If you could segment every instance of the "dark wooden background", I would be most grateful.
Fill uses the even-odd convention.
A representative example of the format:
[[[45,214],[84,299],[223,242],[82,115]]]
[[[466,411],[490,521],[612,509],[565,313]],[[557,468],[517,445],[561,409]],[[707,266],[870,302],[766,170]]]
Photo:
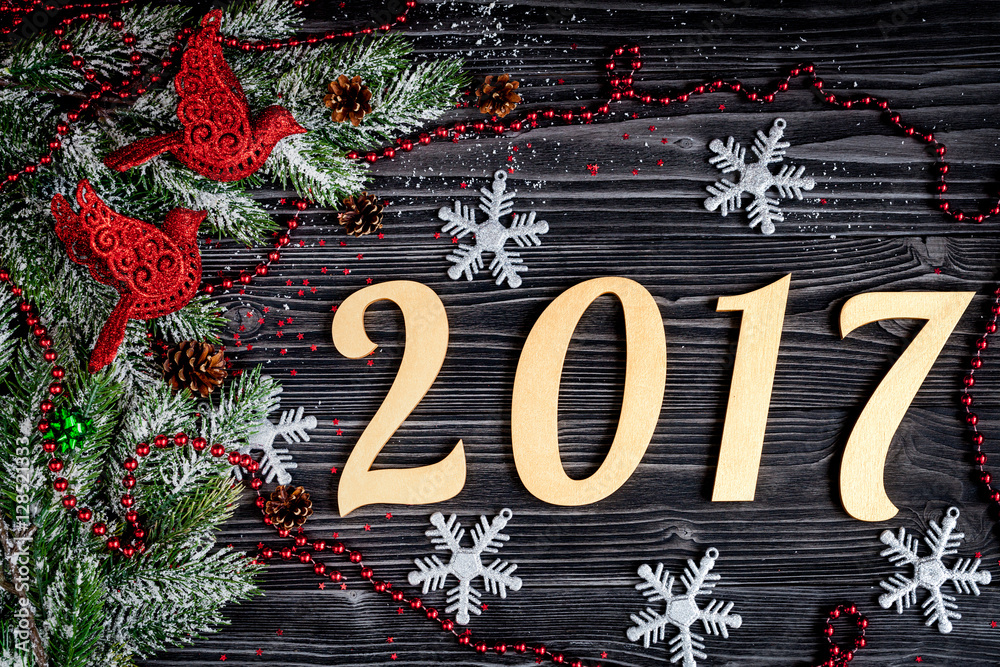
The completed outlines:
[[[869,643],[854,665],[1000,665],[998,540],[987,505],[972,478],[970,449],[958,409],[959,381],[995,281],[1000,242],[996,224],[957,224],[931,209],[931,158],[918,144],[894,134],[871,112],[826,109],[799,84],[766,108],[722,93],[659,111],[622,103],[610,121],[430,147],[377,165],[372,189],[393,203],[383,238],[345,239],[327,213],[314,213],[277,271],[239,297],[221,296],[228,305],[270,309],[261,328],[241,334],[251,352],[231,350],[238,366],[259,364],[285,384],[284,407],[303,406],[321,422],[311,442],[291,448],[299,465],[294,479],[311,490],[317,511],[308,527],[327,538],[336,530],[385,578],[402,585],[415,557],[432,553],[424,531],[432,511],[457,512],[467,526],[508,506],[515,511],[503,556],[517,563],[525,586],[504,601],[487,595],[488,611],[469,626],[485,640],[528,640],[607,665],[664,665],[669,654],[664,643],[646,649],[625,639],[630,614],[646,606],[634,587],[639,564],[660,561],[677,574],[712,545],[719,549],[717,598],[732,601],[744,624],[727,639],[708,637],[706,665],[810,665],[822,659],[821,616],[834,604],[852,600],[870,617]],[[830,88],[880,94],[948,144],[953,194],[965,203],[991,196],[1000,180],[1000,3],[955,0],[659,3],[524,0],[516,2],[419,4],[407,29],[425,55],[461,55],[474,75],[509,73],[523,83],[524,107],[580,104],[597,99],[606,55],[621,42],[639,42],[647,55],[641,83],[662,91],[718,74],[760,84],[795,62],[813,61]],[[563,509],[528,495],[514,470],[509,433],[511,389],[520,349],[534,321],[553,298],[579,281],[605,275],[623,275],[645,284],[661,307],[668,343],[667,390],[658,428],[636,474],[610,498],[590,506]],[[321,590],[309,567],[277,562],[262,577],[267,596],[228,610],[233,625],[221,633],[147,661],[148,665],[258,664],[275,665],[527,665],[528,657],[478,657],[416,615],[371,592],[346,563],[348,590]],[[341,520],[335,509],[339,469],[394,379],[404,340],[399,313],[387,305],[373,307],[367,326],[378,347],[373,366],[339,357],[330,340],[331,307],[367,283],[406,278],[432,286],[447,307],[451,330],[448,357],[432,389],[378,458],[378,467],[414,466],[436,461],[462,437],[468,457],[468,481],[460,496],[434,507],[368,506]],[[888,523],[854,521],[841,507],[837,482],[842,448],[864,402],[914,334],[911,323],[870,324],[841,342],[837,324],[841,306],[849,296],[873,290],[975,290],[980,292],[924,384],[893,441],[886,468],[886,489],[901,513]],[[711,504],[710,500],[740,316],[714,312],[718,296],[749,292],[792,272],[792,281],[755,502]],[[951,504],[961,508],[962,556],[980,551],[995,580],[979,597],[959,595],[961,618],[949,636],[924,626],[919,604],[900,616],[877,605],[878,583],[892,572],[877,535],[899,525],[920,533]],[[584,477],[598,467],[616,428],[625,360],[621,306],[604,296],[588,310],[572,340],[559,397],[562,460],[571,476]],[[521,289],[497,288],[485,273],[471,283],[447,279],[449,238],[435,239],[438,208],[458,198],[471,202],[496,169],[510,166],[518,211],[537,210],[551,227],[541,247],[523,252],[530,270]],[[705,189],[718,175],[707,162],[709,140],[732,135],[745,143],[779,116],[788,120],[789,158],[818,180],[806,201],[784,204],[787,217],[771,238],[747,228],[745,216],[705,212]],[[333,2],[312,7],[316,28],[359,23],[383,3]],[[987,436],[1000,429],[999,375],[991,352],[978,393]],[[275,541],[245,506],[220,539],[251,551],[259,540]],[[245,250],[207,252],[208,268],[252,266]],[[428,604],[443,607],[444,592],[423,596]]]

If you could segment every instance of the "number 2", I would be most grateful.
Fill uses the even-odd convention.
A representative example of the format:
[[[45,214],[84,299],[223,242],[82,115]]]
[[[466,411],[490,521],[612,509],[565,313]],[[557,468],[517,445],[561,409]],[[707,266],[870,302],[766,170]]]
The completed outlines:
[[[463,441],[459,441],[447,457],[435,464],[415,468],[370,470],[374,460],[393,434],[429,390],[443,364],[449,339],[447,315],[440,299],[429,287],[410,281],[392,281],[366,287],[350,295],[338,308],[332,324],[332,333],[335,346],[342,355],[354,359],[366,357],[378,347],[367,336],[364,323],[365,310],[375,301],[388,300],[398,305],[403,314],[406,337],[404,352],[397,375],[385,399],[356,444],[344,467],[338,489],[338,504],[340,515],[345,516],[361,506],[377,503],[404,504],[421,504],[441,502],[458,494],[465,485],[466,465]]]

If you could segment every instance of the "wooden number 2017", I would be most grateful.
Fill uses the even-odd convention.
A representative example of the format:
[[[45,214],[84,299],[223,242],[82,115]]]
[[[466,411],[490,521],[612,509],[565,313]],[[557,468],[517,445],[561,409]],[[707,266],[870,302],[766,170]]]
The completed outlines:
[[[463,441],[459,441],[447,458],[432,465],[406,469],[370,469],[377,455],[430,388],[444,361],[449,337],[446,311],[438,296],[428,287],[412,281],[393,281],[364,288],[350,295],[338,308],[332,326],[333,339],[338,352],[349,358],[362,358],[374,351],[377,345],[368,338],[364,323],[364,314],[369,305],[378,300],[389,300],[398,305],[403,314],[406,337],[404,352],[396,378],[384,401],[356,444],[343,470],[338,490],[339,513],[343,516],[364,505],[376,503],[405,504],[420,504],[440,502],[458,494],[465,484],[466,468]]]
[[[593,503],[610,495],[631,476],[647,448],[658,420],[665,388],[666,346],[662,317],[651,294],[637,282],[620,277],[604,277],[583,282],[562,293],[543,312],[529,334],[520,357],[514,382],[511,417],[513,456],[518,473],[525,487],[538,498],[551,504],[571,506]],[[575,328],[585,310],[599,295],[611,293],[622,302],[626,331],[626,376],[618,429],[606,458],[598,470],[586,480],[574,480],[564,472],[558,448],[558,396],[564,359]]]
[[[632,475],[648,447],[661,410],[665,386],[666,346],[662,319],[652,295],[638,283],[618,276],[584,281],[561,294],[542,313],[525,342],[515,375],[511,417],[513,457],[524,487],[541,500],[558,505],[585,505],[608,497]],[[443,461],[419,468],[370,470],[383,446],[428,391],[443,364],[448,342],[448,321],[442,302],[429,287],[410,281],[395,281],[363,288],[346,299],[337,311],[332,328],[336,349],[349,358],[364,358],[378,347],[367,337],[363,317],[369,304],[387,299],[401,307],[406,331],[406,344],[398,374],[386,397],[345,464],[337,493],[342,517],[367,503],[420,504],[444,501],[460,492],[466,480],[466,464],[462,440]],[[859,416],[844,451],[840,483],[843,506],[853,517],[867,521],[886,521],[898,512],[885,493],[883,474],[889,444],[916,393],[971,300],[973,292],[886,292],[857,295],[846,302],[841,313],[841,337],[866,324],[885,319],[926,319],[925,325],[886,375]],[[560,460],[558,437],[558,395],[564,361],[575,327],[590,304],[601,294],[613,294],[622,302],[626,327],[626,377],[618,428],[606,458],[597,471],[586,479],[574,480],[567,475]],[[786,277],[748,294],[720,298],[717,310],[744,312],[713,495],[713,501],[753,500],[790,279]]]

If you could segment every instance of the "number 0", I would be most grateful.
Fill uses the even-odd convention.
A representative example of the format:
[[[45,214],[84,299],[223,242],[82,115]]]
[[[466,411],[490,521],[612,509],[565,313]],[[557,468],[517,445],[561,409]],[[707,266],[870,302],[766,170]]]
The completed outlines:
[[[332,327],[333,340],[338,351],[348,358],[364,358],[378,347],[366,336],[364,314],[368,306],[377,300],[389,300],[398,305],[403,314],[406,337],[404,352],[396,378],[381,406],[359,439],[344,467],[338,489],[338,504],[341,517],[360,507],[372,503],[419,504],[440,502],[458,494],[466,482],[466,466],[463,443],[461,439],[446,458],[432,465],[408,469],[370,469],[377,455],[430,388],[444,361],[448,342],[448,325],[446,312],[438,296],[428,287],[412,281],[392,281],[360,289],[348,297],[337,310]]]
[[[662,405],[665,387],[666,345],[662,319],[654,299],[646,289],[634,281],[618,277],[603,277],[578,284],[557,297],[543,312],[529,334],[520,357],[514,382],[511,421],[513,454],[517,472],[528,491],[541,500],[555,505],[576,506],[596,502],[610,495],[631,476],[649,445]],[[627,350],[625,385],[618,429],[606,458],[598,470],[587,479],[573,480],[566,474],[560,458],[558,439],[558,398],[562,369],[571,337],[584,311],[598,296],[611,293],[623,303]]]

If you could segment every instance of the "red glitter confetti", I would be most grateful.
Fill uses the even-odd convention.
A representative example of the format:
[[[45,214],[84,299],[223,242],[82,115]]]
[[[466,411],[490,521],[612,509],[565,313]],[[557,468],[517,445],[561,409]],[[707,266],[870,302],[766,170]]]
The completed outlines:
[[[313,344],[310,346],[310,350],[314,352],[317,351],[317,346],[316,344]]]
[[[370,284],[369,285],[373,283],[373,279],[369,277],[369,278],[366,279],[366,284]]]
[[[650,125],[648,129],[649,129],[650,132],[655,132],[656,128],[654,125]]]
[[[719,112],[720,111],[724,111],[726,108],[724,104],[720,104],[718,107]]]
[[[392,653],[390,657],[392,660],[396,660],[397,659],[397,655],[396,653]]]
[[[338,425],[339,423],[339,419],[336,418],[332,420],[332,422],[334,425]]]
[[[366,531],[370,531],[371,529],[370,525],[366,523],[364,526],[364,530]]]
[[[227,658],[226,654],[222,654],[219,659],[221,661],[226,661],[227,659]]]
[[[343,271],[344,275],[349,275],[350,271],[348,268],[345,268]]]
[[[629,135],[628,133],[624,133],[622,136],[623,141],[624,140],[628,140],[629,139]]]
[[[394,643],[394,637],[390,636],[386,639],[387,643]]]
[[[337,470],[339,470],[335,467],[331,467],[330,472],[331,470],[331,474],[337,474]]]
[[[374,364],[373,360],[368,360],[367,363],[368,366],[374,366]]]
[[[358,260],[362,260],[363,259],[363,255],[364,254],[360,253],[356,256]]]
[[[262,656],[262,649],[258,648],[257,650],[256,648],[256,655],[258,656]]]
[[[440,239],[441,235],[440,232],[435,232],[434,234],[434,238],[436,239]]]
[[[669,141],[666,137],[662,137],[664,138],[661,138],[661,144],[668,144],[669,142]]]
[[[632,174],[634,175],[638,175],[639,171],[637,168],[635,168],[632,170]]]
[[[401,607],[400,606],[397,610],[397,614],[400,615],[404,613],[404,609]]]
[[[293,369],[290,371],[290,375],[294,377],[295,376],[297,375],[297,371],[294,369]]]
[[[664,162],[662,159],[659,159],[656,164],[658,165],[656,166],[663,166]]]
[[[327,266],[326,268],[325,266],[321,268],[320,272],[325,275],[327,272]]]
[[[461,189],[466,189],[468,186],[469,185],[465,182],[463,182],[459,184]]]
[[[325,590],[325,582],[320,582],[318,585],[319,589],[321,590]]]
[[[391,512],[387,512],[385,516],[385,517],[387,520],[391,520],[392,518],[392,514]]]
[[[326,243],[325,240],[320,240],[318,243],[319,246],[325,246]]]
[[[595,164],[587,164],[586,167],[592,176],[596,176],[598,173],[599,166]]]
[[[283,636],[283,631],[282,629],[278,629],[276,632],[277,635],[279,636]]]
[[[450,239],[453,244],[457,244],[458,242],[458,238],[454,236]]]
[[[560,85],[564,84],[564,79],[560,78],[559,78],[556,83]]]

